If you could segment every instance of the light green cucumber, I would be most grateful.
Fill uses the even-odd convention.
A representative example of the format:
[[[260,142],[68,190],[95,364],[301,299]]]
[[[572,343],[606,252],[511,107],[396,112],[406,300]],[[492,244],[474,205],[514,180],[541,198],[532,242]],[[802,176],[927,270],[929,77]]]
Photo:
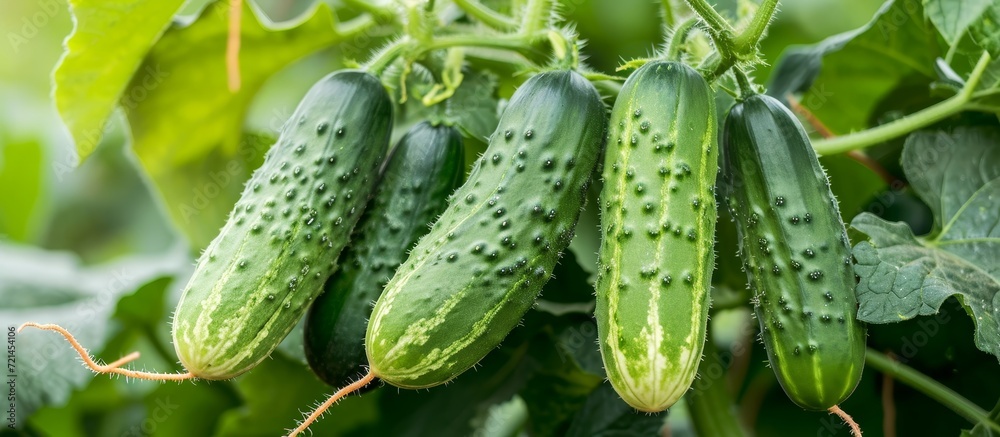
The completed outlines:
[[[679,62],[653,61],[636,70],[626,81],[613,108],[603,174],[600,263],[596,313],[601,351],[608,378],[621,397],[638,411],[657,412],[669,408],[688,390],[697,372],[705,341],[711,277],[714,266],[714,235],[716,216],[714,189],[718,169],[717,124],[713,93],[704,79],[695,70]]]
[[[359,71],[341,71],[324,77],[308,91],[268,153],[262,166],[254,172],[222,230],[200,257],[192,277],[185,288],[173,318],[173,343],[183,366],[196,377],[206,379],[228,379],[244,373],[266,358],[293,328],[336,267],[336,262],[363,210],[376,183],[376,175],[388,145],[392,121],[392,103],[377,77]]]

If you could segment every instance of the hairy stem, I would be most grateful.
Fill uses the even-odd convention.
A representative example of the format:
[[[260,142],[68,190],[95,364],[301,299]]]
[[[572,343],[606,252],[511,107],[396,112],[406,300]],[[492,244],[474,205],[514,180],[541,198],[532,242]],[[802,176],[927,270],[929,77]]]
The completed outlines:
[[[735,45],[738,52],[743,53],[750,53],[754,50],[766,31],[776,11],[778,0],[763,0],[759,6],[747,28],[742,31],[735,39]]]
[[[181,381],[196,378],[191,372],[182,373],[160,373],[130,370],[119,367],[140,357],[138,352],[133,352],[109,364],[103,365],[97,363],[75,338],[72,334],[60,326],[52,324],[41,324],[30,322],[26,322],[19,327],[17,331],[21,332],[25,327],[32,327],[38,329],[57,332],[65,338],[79,355],[89,369],[96,373],[120,375],[137,379],[161,381]]]
[[[697,27],[699,20],[697,17],[691,17],[680,23],[680,24],[674,29],[669,41],[666,56],[667,60],[679,60],[683,47],[692,31]]]
[[[294,437],[305,431],[308,427],[322,416],[331,406],[342,398],[362,388],[374,380],[375,375],[369,370],[361,379],[339,390],[331,396],[319,406],[301,423],[289,434],[289,437]]]
[[[735,30],[725,18],[715,10],[713,6],[708,4],[706,0],[685,0],[690,8],[707,23],[709,27],[721,33],[735,34]]]
[[[876,127],[850,134],[827,139],[818,140],[813,143],[814,148],[818,154],[823,155],[836,154],[864,148],[899,137],[942,120],[969,108],[969,103],[972,99],[976,88],[986,68],[990,62],[990,57],[988,53],[984,52],[965,85],[959,93],[948,99],[902,118]]]
[[[672,0],[661,0],[664,25],[669,28],[673,27],[675,25],[676,17],[673,8],[674,8]]]
[[[506,32],[515,30],[518,24],[511,18],[504,14],[494,11],[476,0],[453,0],[456,5],[468,15],[473,18],[494,29]]]
[[[537,34],[547,24],[551,6],[551,0],[529,0],[522,18],[520,30],[520,34],[525,36]]]

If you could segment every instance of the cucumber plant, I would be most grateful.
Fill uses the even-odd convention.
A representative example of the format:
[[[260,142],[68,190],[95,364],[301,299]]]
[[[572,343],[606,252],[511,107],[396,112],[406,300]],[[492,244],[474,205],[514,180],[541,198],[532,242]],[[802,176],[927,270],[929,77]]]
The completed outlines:
[[[802,127],[792,113],[775,99],[765,95],[751,95],[736,104],[729,112],[723,130],[724,193],[728,207],[737,224],[743,268],[746,272],[769,361],[782,387],[791,400],[805,409],[827,410],[845,400],[857,386],[864,366],[866,327],[856,319],[857,303],[854,291],[856,282],[847,234],[828,180]]]
[[[325,290],[310,307],[304,329],[305,356],[313,372],[331,386],[339,387],[347,385],[357,379],[359,369],[367,363],[364,345],[365,333],[372,306],[397,267],[404,261],[408,252],[447,205],[447,197],[458,187],[464,172],[463,144],[460,133],[453,127],[422,122],[413,126],[398,142],[387,161],[376,191],[355,231],[352,243],[341,255],[340,268],[326,283]]]
[[[223,379],[244,373],[268,355],[311,304],[304,337],[310,369],[330,385],[344,386],[298,429],[308,426],[330,403],[380,377],[388,385],[414,389],[436,387],[423,408],[408,408],[413,420],[470,435],[473,423],[504,433],[615,434],[590,420],[596,406],[627,412],[612,422],[651,435],[664,424],[652,413],[669,408],[684,394],[697,432],[742,433],[726,386],[748,386],[741,378],[770,377],[771,370],[745,366],[738,347],[754,340],[724,322],[719,340],[733,340],[734,373],[722,354],[703,360],[711,288],[716,312],[753,306],[776,380],[795,404],[809,410],[827,409],[861,430],[839,407],[858,384],[864,362],[959,412],[958,417],[999,430],[988,411],[864,345],[866,327],[854,317],[884,324],[936,311],[940,302],[955,294],[974,317],[975,345],[998,356],[990,303],[989,224],[997,221],[989,205],[997,174],[989,146],[996,142],[996,50],[990,50],[991,8],[965,12],[962,27],[941,19],[953,11],[938,1],[885,3],[871,23],[807,49],[785,56],[773,71],[771,92],[788,100],[823,138],[810,142],[793,116],[773,99],[755,94],[748,76],[776,44],[759,44],[771,20],[778,0],[742,1],[737,9],[717,12],[704,0],[661,2],[663,23],[624,20],[629,26],[670,29],[663,60],[635,60],[622,68],[639,67],[627,80],[613,73],[617,58],[642,45],[654,46],[654,39],[618,41],[594,33],[618,34],[612,22],[579,25],[554,14],[552,0],[481,3],[476,1],[332,2],[281,29],[258,23],[255,7],[213,1],[190,25],[167,25],[168,10],[142,14],[150,0],[132,0],[117,20],[94,20],[93,6],[73,7],[75,28],[57,74],[58,107],[76,139],[90,143],[116,101],[125,106],[140,160],[176,218],[189,218],[186,194],[219,171],[217,164],[248,161],[256,156],[252,146],[232,162],[215,147],[257,123],[243,121],[261,83],[287,63],[316,50],[364,60],[364,71],[341,72],[324,79],[305,100],[247,186],[219,190],[218,205],[237,204],[218,236],[200,258],[173,318],[173,345],[187,373],[157,374],[123,369],[137,354],[100,366],[62,327],[41,325],[65,335],[93,370],[155,380]],[[845,152],[864,167],[836,164],[835,185],[877,189],[900,178],[933,207],[935,226],[926,237],[912,238],[904,226],[856,216],[856,229],[870,236],[855,248],[855,269],[836,201],[812,149],[823,155]],[[241,393],[262,393],[260,382],[283,386],[266,392],[311,400],[321,388],[306,368],[279,358],[234,383]],[[112,70],[95,72],[89,38],[141,14],[146,46],[125,47]],[[715,185],[737,224],[745,276],[714,271]],[[579,264],[568,272],[578,280],[549,283],[568,290],[539,303],[532,326],[514,345],[507,338],[553,273],[561,252],[578,229],[586,237],[577,242]],[[384,390],[375,404],[400,430],[429,433],[408,423],[407,409],[421,394],[397,396]],[[494,131],[468,182],[452,197],[463,168],[456,128],[477,143]],[[383,161],[393,119],[448,119],[455,129],[418,124],[389,160]],[[584,190],[598,161],[603,162],[598,224],[577,223]],[[35,206],[15,195],[0,230],[24,239]],[[197,247],[218,229],[211,204],[196,223],[177,223]],[[270,415],[283,422],[295,402],[261,403],[247,395],[242,406],[252,419]],[[232,102],[202,124],[163,108],[193,108],[204,102]],[[871,40],[886,40],[884,55],[852,63],[850,79],[832,68],[857,54],[870,52]],[[185,144],[182,162],[157,162],[148,150],[173,150],[183,138],[178,131],[198,140]],[[806,91],[811,82],[835,91],[852,88],[852,82],[874,73],[882,79],[866,85],[866,94]],[[202,73],[181,50],[216,51],[220,62]],[[737,99],[717,144],[716,106],[727,92]],[[476,366],[494,347],[498,372],[481,368],[449,388],[439,387]],[[230,89],[222,88],[221,30],[230,7],[226,57]],[[982,367],[969,372],[961,351],[945,354],[954,374],[987,374]],[[839,190],[845,209],[854,209],[874,191]],[[175,361],[144,320],[141,335],[168,362]],[[242,36],[267,62],[238,63]],[[535,74],[514,95],[498,127],[497,108],[527,73]],[[856,396],[863,423],[873,420],[872,396]],[[277,429],[219,427],[226,434],[277,434]],[[913,356],[884,340],[886,331],[873,335],[871,346]],[[719,251],[736,252],[735,237],[719,232]],[[114,313],[128,330],[134,299]],[[52,434],[45,420],[33,420],[26,434]],[[822,73],[803,67],[802,56],[824,59]],[[933,343],[950,343],[954,325],[934,333]],[[597,89],[613,105],[609,131]],[[593,307],[582,272],[596,273]],[[897,97],[928,87],[934,93],[902,102]],[[444,424],[427,410],[444,410],[458,426]],[[174,187],[178,170],[201,180]],[[3,162],[35,164],[4,149]],[[902,150],[902,173],[884,159]],[[586,5],[566,13],[571,21],[595,9]],[[595,43],[583,54],[576,27]],[[881,142],[880,153],[867,156],[858,150]],[[499,429],[492,426],[498,417],[520,417]],[[769,407],[756,422],[771,430]],[[517,392],[518,402],[486,406]],[[947,166],[912,160],[932,155]],[[796,92],[806,92],[805,106],[794,105]],[[738,395],[753,410],[754,392]],[[698,370],[709,384],[691,386]],[[596,334],[584,314],[594,308]],[[902,15],[925,18],[885,24]],[[66,398],[42,387],[46,399]],[[399,92],[393,103],[382,85]],[[471,391],[491,393],[483,403]],[[606,373],[608,385],[593,388]]]
[[[714,263],[714,236],[716,217],[714,190],[718,168],[717,126],[714,95],[706,81],[694,69],[675,61],[653,61],[639,68],[626,81],[612,109],[608,142],[603,171],[604,186],[601,195],[601,238],[596,314],[601,352],[608,378],[621,397],[637,410],[654,412],[668,409],[688,390],[696,374],[705,342],[711,280]]]

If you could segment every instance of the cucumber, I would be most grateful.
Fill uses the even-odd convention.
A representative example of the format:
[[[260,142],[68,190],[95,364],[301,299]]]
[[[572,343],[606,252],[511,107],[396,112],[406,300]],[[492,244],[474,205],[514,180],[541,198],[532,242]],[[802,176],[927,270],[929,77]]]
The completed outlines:
[[[374,308],[365,339],[370,372],[392,385],[404,388],[425,388],[445,383],[477,363],[512,330],[532,304],[573,234],[585,197],[585,191],[602,149],[606,123],[605,109],[595,88],[580,74],[570,71],[550,71],[533,76],[514,93],[483,156],[478,160],[465,184],[453,195],[448,207],[395,273]]]
[[[612,110],[608,143],[603,169],[602,226],[596,312],[600,347],[608,379],[624,401],[640,411],[657,412],[669,408],[686,392],[695,378],[705,343],[711,279],[714,263],[714,236],[716,220],[715,185],[718,168],[717,125],[714,96],[707,82],[693,69],[679,62],[653,61],[636,70],[625,83]]]
[[[193,376],[205,379],[228,379],[246,372],[267,357],[302,317],[310,302],[322,291],[324,282],[336,268],[336,261],[377,182],[375,176],[387,149],[392,123],[392,102],[378,79],[360,71],[340,71],[324,77],[308,91],[261,165],[251,177],[222,230],[202,254],[180,300],[172,322],[174,346],[182,364]]]
[[[341,256],[341,269],[327,281],[324,292],[311,306],[306,319],[304,334],[305,355],[312,370],[326,383],[335,387],[345,386],[356,380],[360,369],[367,363],[364,341],[372,304],[381,294],[384,287],[398,266],[405,260],[407,252],[447,206],[447,198],[458,186],[464,174],[464,161],[461,134],[452,127],[421,122],[410,129],[399,141],[388,160],[380,183],[354,233],[354,240]]]
[[[768,359],[782,387],[791,400],[805,409],[824,410],[840,403],[851,394],[859,382],[864,364],[866,327],[855,318],[857,307],[851,251],[844,225],[826,176],[801,125],[792,113],[776,100],[764,95],[753,95],[736,104],[730,111],[723,130],[723,165],[725,197],[737,225],[743,267],[747,273]]]

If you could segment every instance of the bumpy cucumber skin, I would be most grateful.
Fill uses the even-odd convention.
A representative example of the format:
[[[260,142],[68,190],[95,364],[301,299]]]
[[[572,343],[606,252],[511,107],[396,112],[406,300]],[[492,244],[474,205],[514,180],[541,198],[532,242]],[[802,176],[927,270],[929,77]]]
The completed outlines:
[[[378,299],[395,270],[405,259],[408,252],[447,206],[447,198],[460,184],[464,171],[464,160],[461,135],[452,127],[421,122],[413,127],[402,137],[389,158],[380,183],[355,231],[355,239],[341,256],[340,269],[326,282],[325,291],[310,308],[304,330],[305,355],[312,370],[326,383],[335,387],[343,387],[357,380],[367,362],[364,341],[373,302]]]
[[[713,94],[707,82],[694,70],[679,62],[655,61],[638,68],[626,81],[612,110],[609,136],[603,171],[602,210],[602,240],[599,256],[600,270],[597,286],[596,316],[601,351],[608,378],[623,400],[640,411],[655,412],[670,408],[687,390],[695,378],[705,342],[711,277],[714,266],[714,233],[716,221],[714,190],[718,170],[717,121]]]
[[[173,319],[173,339],[176,352],[185,368],[201,379],[227,379],[243,374],[268,356],[299,320],[336,267],[336,261],[375,186],[377,170],[385,155],[392,126],[392,103],[377,77],[358,71],[342,71],[326,76],[310,89],[282,131],[277,143],[270,149],[262,166],[253,173],[225,226],[201,256],[193,274],[182,295]]]
[[[366,337],[367,356],[373,373],[392,385],[405,388],[423,388],[443,384],[474,365],[499,344],[531,306],[544,283],[548,280],[561,252],[569,245],[585,198],[585,192],[602,147],[606,125],[605,109],[595,88],[577,72],[555,71],[533,76],[514,93],[485,152],[462,187],[452,197],[449,206],[388,284],[373,311]]]
[[[852,393],[860,379],[864,364],[866,327],[855,318],[857,307],[851,252],[844,225],[826,176],[799,121],[778,100],[762,95],[754,95],[735,105],[726,118],[723,141],[723,169],[727,202],[736,222],[741,242],[740,252],[754,297],[755,309],[770,363],[781,385],[791,400],[805,409],[824,410],[840,403]]]

